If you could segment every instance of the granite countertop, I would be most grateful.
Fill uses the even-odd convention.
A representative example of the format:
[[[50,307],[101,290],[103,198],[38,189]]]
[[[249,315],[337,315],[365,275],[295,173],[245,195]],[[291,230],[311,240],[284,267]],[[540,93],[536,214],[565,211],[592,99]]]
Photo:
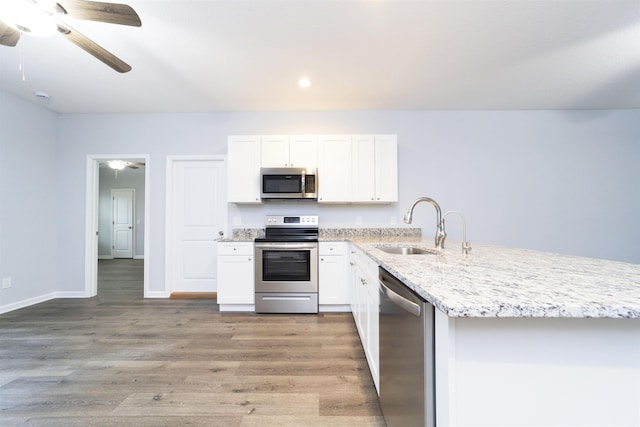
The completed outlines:
[[[413,290],[450,317],[531,317],[582,318],[640,318],[640,265],[513,248],[474,244],[471,253],[466,256],[462,254],[460,243],[447,241],[447,248],[439,255],[393,255],[382,251],[376,247],[382,244],[393,246],[399,244],[352,240],[368,255]],[[431,249],[435,246],[432,240],[424,240],[418,243],[412,241],[406,244]]]

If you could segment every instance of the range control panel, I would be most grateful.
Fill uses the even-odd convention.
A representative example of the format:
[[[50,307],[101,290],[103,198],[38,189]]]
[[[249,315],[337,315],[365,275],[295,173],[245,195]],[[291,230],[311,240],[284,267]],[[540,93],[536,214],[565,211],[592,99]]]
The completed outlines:
[[[318,216],[316,215],[295,216],[277,215],[267,215],[265,223],[267,227],[274,226],[301,227],[318,227]]]

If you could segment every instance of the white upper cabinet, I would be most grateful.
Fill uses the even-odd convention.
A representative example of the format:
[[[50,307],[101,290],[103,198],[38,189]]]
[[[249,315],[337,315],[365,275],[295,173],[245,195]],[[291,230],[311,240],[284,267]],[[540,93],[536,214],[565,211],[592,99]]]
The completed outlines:
[[[392,203],[398,201],[397,136],[392,135],[251,135],[249,136],[230,136],[228,142],[228,201],[235,203],[261,203],[260,192],[260,167],[282,168],[287,167],[317,168],[318,203]]]
[[[396,135],[377,135],[375,138],[375,202],[385,203],[398,202],[398,172],[397,149],[397,139]]]
[[[398,191],[397,142],[397,137],[393,135],[353,135],[351,145],[352,149],[351,164],[351,201],[355,203],[385,203],[398,202]]]
[[[227,161],[228,165],[227,174],[227,192],[228,202],[239,203],[261,203],[260,190],[261,145],[260,136],[230,136],[228,139],[228,152]]]
[[[353,137],[352,142],[352,199],[355,202],[373,202],[376,198],[376,189],[375,150],[375,138],[371,135],[358,135]]]
[[[289,137],[285,135],[270,135],[261,137],[261,167],[285,167],[289,166]]]
[[[318,164],[318,137],[313,135],[298,135],[290,137],[289,148],[289,159],[291,167],[300,167],[316,169]]]
[[[351,160],[352,156],[351,136],[345,135],[336,135],[334,136],[320,136],[318,144],[318,202],[323,203],[344,203],[351,202],[352,191],[351,190],[351,170],[352,164]]]
[[[289,136],[287,135],[270,135],[268,136],[262,136],[262,152],[261,163],[262,167],[292,167],[317,168],[317,137],[312,135]]]

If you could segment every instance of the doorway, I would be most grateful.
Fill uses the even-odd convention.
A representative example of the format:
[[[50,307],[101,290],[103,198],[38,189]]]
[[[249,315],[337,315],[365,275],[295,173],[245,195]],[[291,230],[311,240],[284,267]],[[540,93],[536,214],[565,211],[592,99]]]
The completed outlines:
[[[98,286],[98,259],[102,261],[125,257],[137,264],[143,263],[143,295],[148,298],[149,288],[149,273],[150,257],[148,240],[149,232],[149,182],[150,170],[149,155],[111,154],[107,155],[87,155],[86,196],[85,264],[85,297],[97,296]],[[106,162],[115,159],[124,160],[130,166],[120,170],[108,168]],[[131,213],[115,212],[129,218],[117,218],[118,223],[126,219],[127,224],[123,225],[127,231],[123,233],[115,224],[114,210],[124,210]],[[126,198],[115,201],[114,196],[123,196]]]
[[[134,258],[135,235],[134,232],[134,221],[136,212],[135,203],[136,199],[135,194],[135,189],[111,189],[111,193],[112,207],[111,211],[112,239],[111,250],[113,258],[125,258],[130,259]]]
[[[225,156],[167,156],[167,177],[166,242],[165,251],[166,255],[165,290],[168,294],[211,294],[217,292],[217,241],[225,235],[227,214],[226,195],[226,173]]]

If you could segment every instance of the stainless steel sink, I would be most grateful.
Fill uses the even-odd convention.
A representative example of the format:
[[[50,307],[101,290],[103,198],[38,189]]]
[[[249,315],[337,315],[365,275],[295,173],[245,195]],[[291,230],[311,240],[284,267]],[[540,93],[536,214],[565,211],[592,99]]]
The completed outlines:
[[[438,251],[434,250],[425,249],[417,247],[411,246],[389,246],[379,245],[375,247],[385,252],[390,254],[409,255],[437,254],[438,254]]]

